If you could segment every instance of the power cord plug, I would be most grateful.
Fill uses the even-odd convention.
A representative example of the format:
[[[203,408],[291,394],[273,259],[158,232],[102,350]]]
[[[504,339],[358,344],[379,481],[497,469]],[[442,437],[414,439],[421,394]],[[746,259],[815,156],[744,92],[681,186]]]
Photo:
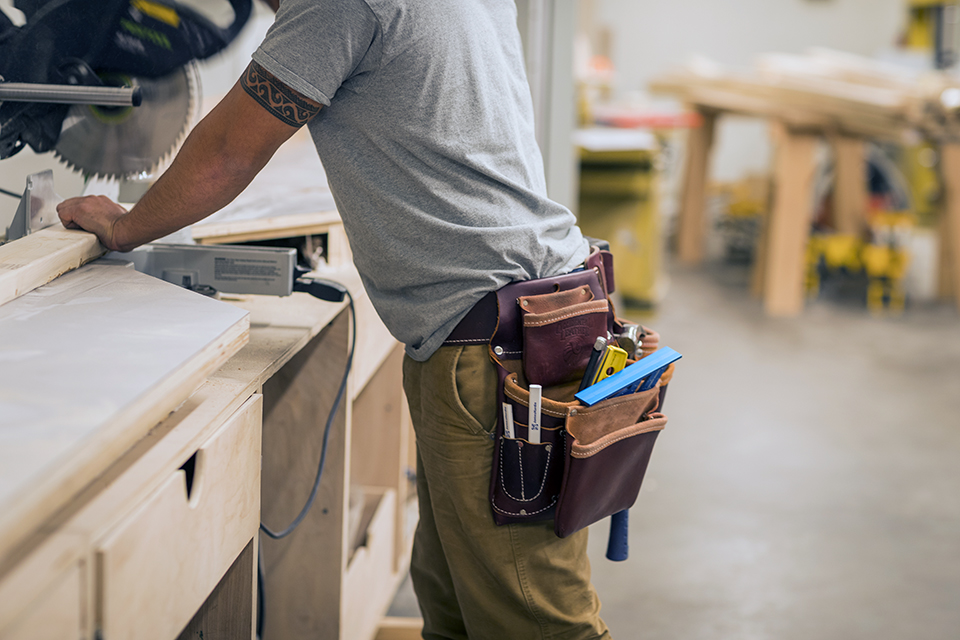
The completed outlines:
[[[294,291],[307,293],[319,299],[337,303],[342,302],[348,294],[346,287],[339,283],[329,280],[305,276],[309,271],[297,265],[296,270],[297,277],[294,282],[293,289]]]

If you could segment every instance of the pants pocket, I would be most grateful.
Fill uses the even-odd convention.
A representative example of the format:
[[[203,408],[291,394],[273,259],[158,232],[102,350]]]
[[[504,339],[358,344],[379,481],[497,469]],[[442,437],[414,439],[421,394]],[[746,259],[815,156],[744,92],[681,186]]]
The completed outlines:
[[[495,368],[489,357],[487,345],[470,346],[458,347],[459,352],[456,356],[454,368],[454,377],[456,400],[460,409],[473,423],[476,433],[488,436],[495,430],[497,415],[496,399],[498,382]]]

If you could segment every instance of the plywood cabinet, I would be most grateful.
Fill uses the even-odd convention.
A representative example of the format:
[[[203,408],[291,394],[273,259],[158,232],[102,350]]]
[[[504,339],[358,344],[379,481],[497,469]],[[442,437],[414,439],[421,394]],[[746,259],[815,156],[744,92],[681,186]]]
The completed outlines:
[[[371,640],[408,566],[413,523],[409,471],[413,438],[401,388],[402,349],[376,317],[353,271],[342,277],[356,297],[358,337],[354,365],[329,434],[323,477],[314,506],[298,530],[283,540],[260,539],[259,523],[281,529],[296,517],[310,493],[323,447],[325,420],[338,395],[351,344],[352,323],[346,305],[324,302],[299,294],[284,298],[250,296],[230,301],[249,314],[250,342],[215,369],[190,397],[176,399],[172,412],[153,426],[138,423],[139,437],[96,469],[91,466],[70,493],[45,495],[50,505],[36,520],[40,525],[0,527],[0,573],[0,640],[44,639],[119,640],[128,638],[166,640],[205,637],[254,638],[258,556],[262,550],[264,565],[265,638]]]
[[[408,463],[412,434],[401,385],[402,347],[364,310],[364,300],[358,302],[358,340],[355,366],[328,439],[323,474],[314,507],[297,530],[281,541],[262,537],[265,606],[264,639],[371,640],[408,567],[411,540],[407,520],[409,492]],[[310,492],[321,453],[325,421],[335,398],[347,358],[350,333],[349,319],[346,313],[331,324],[264,385],[264,460],[262,501],[263,521],[274,530],[284,528],[298,515]]]
[[[109,533],[96,547],[98,627],[104,640],[128,638],[164,640],[175,637],[187,623],[257,532],[259,524],[260,426],[262,398],[258,395],[253,397],[189,458],[185,466],[171,473],[159,489],[139,506],[133,514]]]

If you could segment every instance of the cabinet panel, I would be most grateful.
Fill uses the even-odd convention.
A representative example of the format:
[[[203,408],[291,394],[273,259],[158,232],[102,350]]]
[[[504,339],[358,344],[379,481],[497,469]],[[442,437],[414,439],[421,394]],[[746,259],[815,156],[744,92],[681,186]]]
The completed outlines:
[[[257,533],[259,522],[260,447],[261,396],[253,396],[196,453],[184,467],[177,471],[129,518],[106,537],[98,547],[96,556],[98,596],[96,615],[104,640],[129,638],[167,640],[177,634],[192,617],[240,553]]]
[[[79,562],[72,568],[20,616],[8,629],[0,631],[1,640],[66,640],[81,638],[81,620],[83,585],[83,575],[82,566]]]

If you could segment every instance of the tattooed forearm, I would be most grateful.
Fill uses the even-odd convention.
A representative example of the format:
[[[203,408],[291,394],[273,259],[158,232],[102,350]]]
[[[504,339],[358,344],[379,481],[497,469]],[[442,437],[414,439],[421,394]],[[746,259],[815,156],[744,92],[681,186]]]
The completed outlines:
[[[251,62],[241,80],[242,87],[251,97],[263,106],[266,110],[286,124],[295,127],[300,127],[306,123],[319,112],[320,106],[308,101],[298,93],[285,85],[255,62]]]

